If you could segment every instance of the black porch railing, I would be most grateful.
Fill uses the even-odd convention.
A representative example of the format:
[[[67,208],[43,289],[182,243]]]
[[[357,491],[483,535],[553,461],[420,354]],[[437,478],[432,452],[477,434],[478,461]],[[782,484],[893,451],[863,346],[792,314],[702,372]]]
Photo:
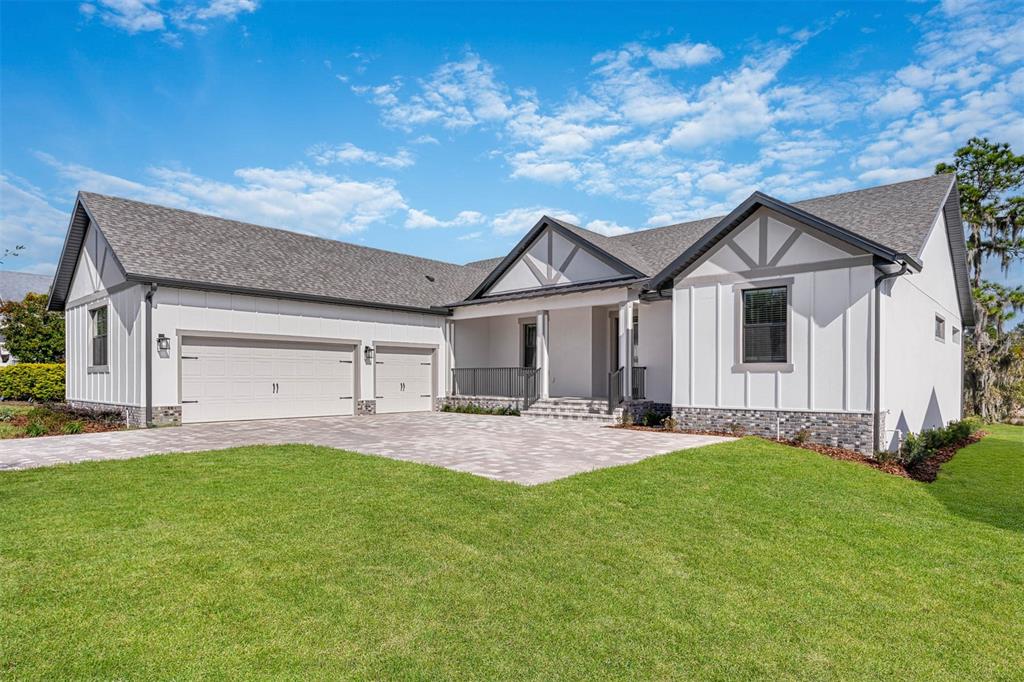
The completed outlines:
[[[623,379],[626,368],[620,367],[608,374],[608,411],[612,412],[624,399],[624,392]],[[646,367],[640,366],[633,366],[631,374],[632,382],[631,399],[637,400],[646,398]]]
[[[522,400],[522,409],[526,409],[538,399],[539,368],[530,367],[499,367],[495,368],[452,368],[452,395],[461,396],[502,397]]]

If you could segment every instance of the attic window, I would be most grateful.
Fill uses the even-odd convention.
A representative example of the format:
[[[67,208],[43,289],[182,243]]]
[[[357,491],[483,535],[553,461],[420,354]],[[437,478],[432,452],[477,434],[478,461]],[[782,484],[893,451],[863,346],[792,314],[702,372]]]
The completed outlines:
[[[934,326],[934,331],[935,339],[941,341],[945,342],[945,332],[946,326],[945,319],[939,315],[935,315]]]

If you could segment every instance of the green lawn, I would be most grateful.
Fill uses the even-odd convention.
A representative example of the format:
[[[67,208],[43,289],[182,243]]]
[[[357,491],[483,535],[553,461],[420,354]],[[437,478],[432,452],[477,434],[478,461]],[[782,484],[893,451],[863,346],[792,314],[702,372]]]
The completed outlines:
[[[994,427],[988,439],[959,453],[931,486],[886,475],[872,469],[753,439],[689,450],[529,489],[413,464],[305,446],[248,448],[0,474],[0,678],[293,677],[541,679],[617,677],[723,679],[1020,679],[1024,669],[1024,428]]]

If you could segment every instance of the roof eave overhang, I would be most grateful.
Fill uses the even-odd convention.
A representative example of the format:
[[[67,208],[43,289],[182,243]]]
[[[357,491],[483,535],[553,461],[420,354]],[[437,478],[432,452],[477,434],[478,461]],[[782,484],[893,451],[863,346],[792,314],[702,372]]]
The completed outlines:
[[[292,292],[245,287],[220,283],[185,280],[135,273],[127,273],[125,277],[127,281],[143,284],[153,284],[175,288],[206,291],[213,291],[269,298],[274,298],[352,306],[357,307],[398,311],[441,316],[451,315],[450,307],[444,306],[434,306],[424,307],[360,300],[298,292]]]
[[[482,297],[475,299],[467,299],[459,302],[448,304],[449,309],[468,306],[498,303],[549,296],[562,295],[643,284],[648,279],[645,277],[625,276],[620,278],[581,283],[576,283],[547,287],[541,287],[487,297]]]
[[[895,251],[782,201],[759,192],[755,192],[727,215],[678,257],[650,280],[649,289],[660,290],[686,269],[692,265],[713,246],[761,208],[767,208],[824,233],[869,253],[885,262],[896,263],[906,262],[909,266],[917,270],[921,270],[921,263],[915,256]]]

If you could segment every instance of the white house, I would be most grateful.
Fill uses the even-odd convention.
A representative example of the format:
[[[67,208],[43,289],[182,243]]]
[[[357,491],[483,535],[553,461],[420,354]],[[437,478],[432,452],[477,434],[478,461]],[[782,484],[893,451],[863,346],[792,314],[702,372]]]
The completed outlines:
[[[943,424],[961,414],[962,333],[973,322],[962,226],[954,177],[943,175],[788,204],[756,192],[728,215],[608,237],[544,216],[506,256],[460,266],[86,192],[77,197],[49,305],[67,312],[68,401],[123,409],[130,424],[150,424],[430,410],[448,402],[515,403],[530,415],[603,419],[620,410],[673,413],[684,427],[789,436],[804,430],[814,440],[867,451],[894,447],[903,434]]]

